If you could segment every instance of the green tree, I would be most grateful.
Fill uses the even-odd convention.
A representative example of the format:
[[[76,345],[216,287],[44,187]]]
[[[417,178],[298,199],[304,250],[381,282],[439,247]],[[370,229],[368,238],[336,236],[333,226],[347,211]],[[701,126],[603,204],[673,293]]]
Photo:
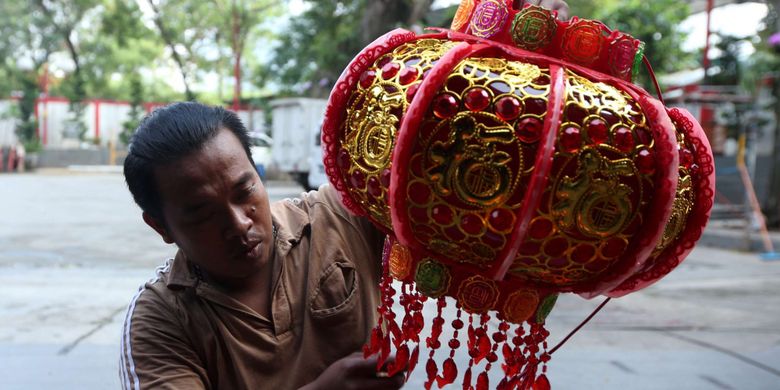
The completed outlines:
[[[430,12],[431,0],[346,0],[325,2],[305,1],[307,9],[300,15],[290,20],[289,25],[281,35],[270,62],[257,71],[258,83],[272,82],[282,85],[282,94],[304,94],[311,97],[326,97],[331,87],[347,64],[363,47],[377,37],[394,28],[425,25]]]
[[[139,125],[144,113],[143,104],[144,92],[142,83],[139,76],[137,74],[130,77],[130,84],[131,98],[130,103],[131,107],[128,115],[128,119],[123,123],[123,130],[119,135],[121,143],[125,145],[129,145],[129,141],[136,129]]]

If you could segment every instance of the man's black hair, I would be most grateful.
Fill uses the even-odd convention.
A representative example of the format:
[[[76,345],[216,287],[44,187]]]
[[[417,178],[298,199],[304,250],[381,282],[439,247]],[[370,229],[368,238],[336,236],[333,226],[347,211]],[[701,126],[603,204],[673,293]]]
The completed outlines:
[[[254,165],[249,148],[250,142],[246,128],[236,114],[221,107],[209,106],[194,102],[179,102],[157,109],[143,119],[130,141],[128,154],[124,162],[124,173],[127,184],[134,199],[144,212],[164,223],[160,197],[154,175],[154,168],[174,162],[199,150],[209,140],[215,137],[222,128],[229,130],[239,139],[249,160]]]

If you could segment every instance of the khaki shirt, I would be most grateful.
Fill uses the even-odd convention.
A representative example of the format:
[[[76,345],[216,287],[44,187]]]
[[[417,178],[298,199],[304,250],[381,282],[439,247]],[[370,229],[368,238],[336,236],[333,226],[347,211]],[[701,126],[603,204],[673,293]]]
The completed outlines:
[[[361,349],[375,324],[379,293],[378,285],[381,273],[381,254],[383,235],[365,219],[353,216],[342,207],[335,190],[326,185],[320,191],[304,194],[301,199],[285,200],[271,204],[272,218],[277,230],[275,243],[272,318],[264,318],[244,305],[197,278],[191,264],[181,252],[158,269],[157,277],[144,285],[130,303],[124,324],[120,365],[120,378],[125,389],[294,389],[311,382],[334,361]]]

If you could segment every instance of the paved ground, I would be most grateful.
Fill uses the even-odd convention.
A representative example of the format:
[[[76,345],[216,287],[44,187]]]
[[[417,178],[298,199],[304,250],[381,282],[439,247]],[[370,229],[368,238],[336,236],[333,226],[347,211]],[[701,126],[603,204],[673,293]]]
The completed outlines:
[[[117,371],[118,341],[125,307],[139,285],[152,275],[154,267],[173,254],[174,249],[164,244],[142,222],[119,174],[50,171],[36,174],[0,175],[0,362],[0,389],[106,389],[118,387]],[[780,261],[766,262],[754,255],[699,247],[682,266],[657,285],[609,303],[597,317],[555,354],[548,371],[554,389],[780,389]],[[548,320],[553,345],[600,303],[568,295],[562,298]],[[296,195],[301,189],[289,183],[273,182],[267,188],[273,200]],[[420,388],[423,371],[420,367],[406,388]]]

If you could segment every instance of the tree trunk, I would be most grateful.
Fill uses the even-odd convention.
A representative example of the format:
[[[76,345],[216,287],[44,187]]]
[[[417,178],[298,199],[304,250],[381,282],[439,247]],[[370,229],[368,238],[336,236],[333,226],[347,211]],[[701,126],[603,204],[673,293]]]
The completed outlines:
[[[190,90],[188,73],[185,66],[184,62],[176,50],[176,47],[170,34],[166,28],[162,20],[162,16],[159,10],[152,0],[148,0],[147,2],[155,13],[154,22],[160,32],[161,37],[170,50],[173,58],[179,68],[185,88],[186,99],[190,101],[195,100],[195,94]]]

